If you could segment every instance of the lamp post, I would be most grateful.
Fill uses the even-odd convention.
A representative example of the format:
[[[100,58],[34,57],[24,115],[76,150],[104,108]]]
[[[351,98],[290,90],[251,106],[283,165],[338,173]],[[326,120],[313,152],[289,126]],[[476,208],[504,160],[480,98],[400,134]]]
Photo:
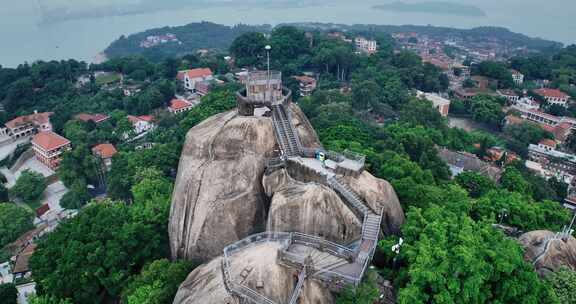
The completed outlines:
[[[507,210],[505,209],[501,209],[499,215],[498,214],[499,220],[499,224],[503,224],[502,223],[504,220],[508,215]]]
[[[270,45],[266,45],[265,48],[267,55],[267,86],[266,93],[268,96],[269,97],[271,96],[270,91],[270,53],[271,47]]]

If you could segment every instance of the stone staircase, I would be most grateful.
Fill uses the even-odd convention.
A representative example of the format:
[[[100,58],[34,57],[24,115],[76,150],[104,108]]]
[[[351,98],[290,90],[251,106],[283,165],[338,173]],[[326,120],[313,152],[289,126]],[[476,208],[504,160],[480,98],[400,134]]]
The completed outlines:
[[[378,241],[379,236],[382,217],[373,213],[369,214],[367,214],[363,223],[362,230],[362,239],[376,241]]]
[[[362,220],[367,214],[371,212],[369,208],[365,204],[361,198],[343,182],[341,178],[337,177],[328,177],[327,181],[330,187],[334,189],[339,194],[344,198],[344,202],[348,204],[352,209],[355,214]]]
[[[281,147],[283,151],[287,157],[294,157],[299,156],[300,152],[300,147],[298,135],[293,125],[289,114],[287,109],[283,105],[280,104],[272,106],[273,117],[273,121],[277,138]]]

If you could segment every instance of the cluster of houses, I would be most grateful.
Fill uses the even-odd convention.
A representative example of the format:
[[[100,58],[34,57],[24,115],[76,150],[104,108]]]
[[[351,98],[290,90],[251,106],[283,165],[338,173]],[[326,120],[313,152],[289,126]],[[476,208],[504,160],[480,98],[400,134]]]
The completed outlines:
[[[335,31],[333,32],[329,32],[327,35],[329,38],[343,41],[354,45],[356,50],[356,54],[365,54],[372,55],[378,51],[378,44],[376,40],[367,38],[362,36],[356,36],[353,40],[346,37],[346,35],[342,32]]]
[[[177,38],[175,34],[169,33],[162,35],[157,35],[147,36],[144,40],[140,42],[140,47],[143,48],[149,48],[162,44],[164,44],[172,42],[180,44],[182,44],[182,42]]]
[[[552,115],[543,111],[544,103],[548,106],[554,105],[567,108],[571,101],[569,95],[557,89],[543,87],[533,90],[529,93],[525,91],[521,93],[510,90],[499,90],[493,95],[505,98],[510,106],[505,121],[506,126],[530,122],[536,124],[554,135],[554,139],[545,139],[536,144],[529,144],[528,149],[528,157],[525,163],[527,168],[538,175],[547,179],[555,178],[569,185],[569,196],[563,206],[576,210],[576,155],[561,151],[560,146],[576,128],[576,118]],[[512,71],[516,83],[520,84],[524,81],[524,77],[521,73]],[[457,96],[468,101],[474,94],[470,92],[465,96]],[[469,159],[467,163],[473,163]],[[469,155],[465,157],[473,157]]]

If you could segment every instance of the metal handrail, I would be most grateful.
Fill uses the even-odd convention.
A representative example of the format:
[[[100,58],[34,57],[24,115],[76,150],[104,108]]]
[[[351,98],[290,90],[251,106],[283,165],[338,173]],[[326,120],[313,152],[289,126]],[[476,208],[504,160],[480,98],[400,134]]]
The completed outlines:
[[[292,242],[294,243],[306,245],[319,245],[323,250],[328,252],[336,256],[346,259],[353,257],[355,254],[354,250],[347,247],[327,240],[322,238],[310,235],[299,233],[295,233]]]
[[[300,294],[306,277],[306,271],[305,266],[301,271],[298,277],[298,279],[296,287],[295,287],[290,300],[289,303],[290,304],[296,304],[298,300]]]

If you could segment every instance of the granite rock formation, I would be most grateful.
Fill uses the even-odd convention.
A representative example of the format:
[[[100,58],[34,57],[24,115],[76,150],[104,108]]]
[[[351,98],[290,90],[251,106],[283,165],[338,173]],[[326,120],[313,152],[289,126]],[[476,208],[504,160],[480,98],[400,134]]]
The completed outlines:
[[[277,254],[281,244],[275,243],[265,243],[249,247],[234,255],[230,258],[231,276],[235,278],[242,278],[243,284],[256,291],[277,303],[287,303],[297,280],[297,273],[288,268],[276,264]],[[221,267],[223,257],[217,257],[208,263],[196,268],[181,285],[173,302],[175,304],[217,303],[230,304],[238,303],[227,291],[224,284],[223,273]],[[308,280],[304,285],[299,304],[325,304],[334,302],[333,298],[329,291],[316,281]]]
[[[249,117],[237,115],[236,110],[216,115],[196,126],[188,132],[181,156],[172,202],[169,228],[172,257],[206,261],[221,254],[223,247],[265,228],[265,210],[266,200],[261,182],[267,159],[278,149],[271,118],[265,116],[265,110],[259,109],[258,115]],[[297,106],[292,106],[294,122],[304,145],[319,146],[316,133]]]
[[[547,238],[553,237],[554,232],[542,230],[528,232],[519,237],[519,241],[525,249],[525,259],[533,263],[536,270],[540,275],[545,275],[551,271],[555,271],[562,267],[567,267],[572,270],[576,270],[576,238],[570,236],[565,241],[561,239],[554,239],[547,242]]]

